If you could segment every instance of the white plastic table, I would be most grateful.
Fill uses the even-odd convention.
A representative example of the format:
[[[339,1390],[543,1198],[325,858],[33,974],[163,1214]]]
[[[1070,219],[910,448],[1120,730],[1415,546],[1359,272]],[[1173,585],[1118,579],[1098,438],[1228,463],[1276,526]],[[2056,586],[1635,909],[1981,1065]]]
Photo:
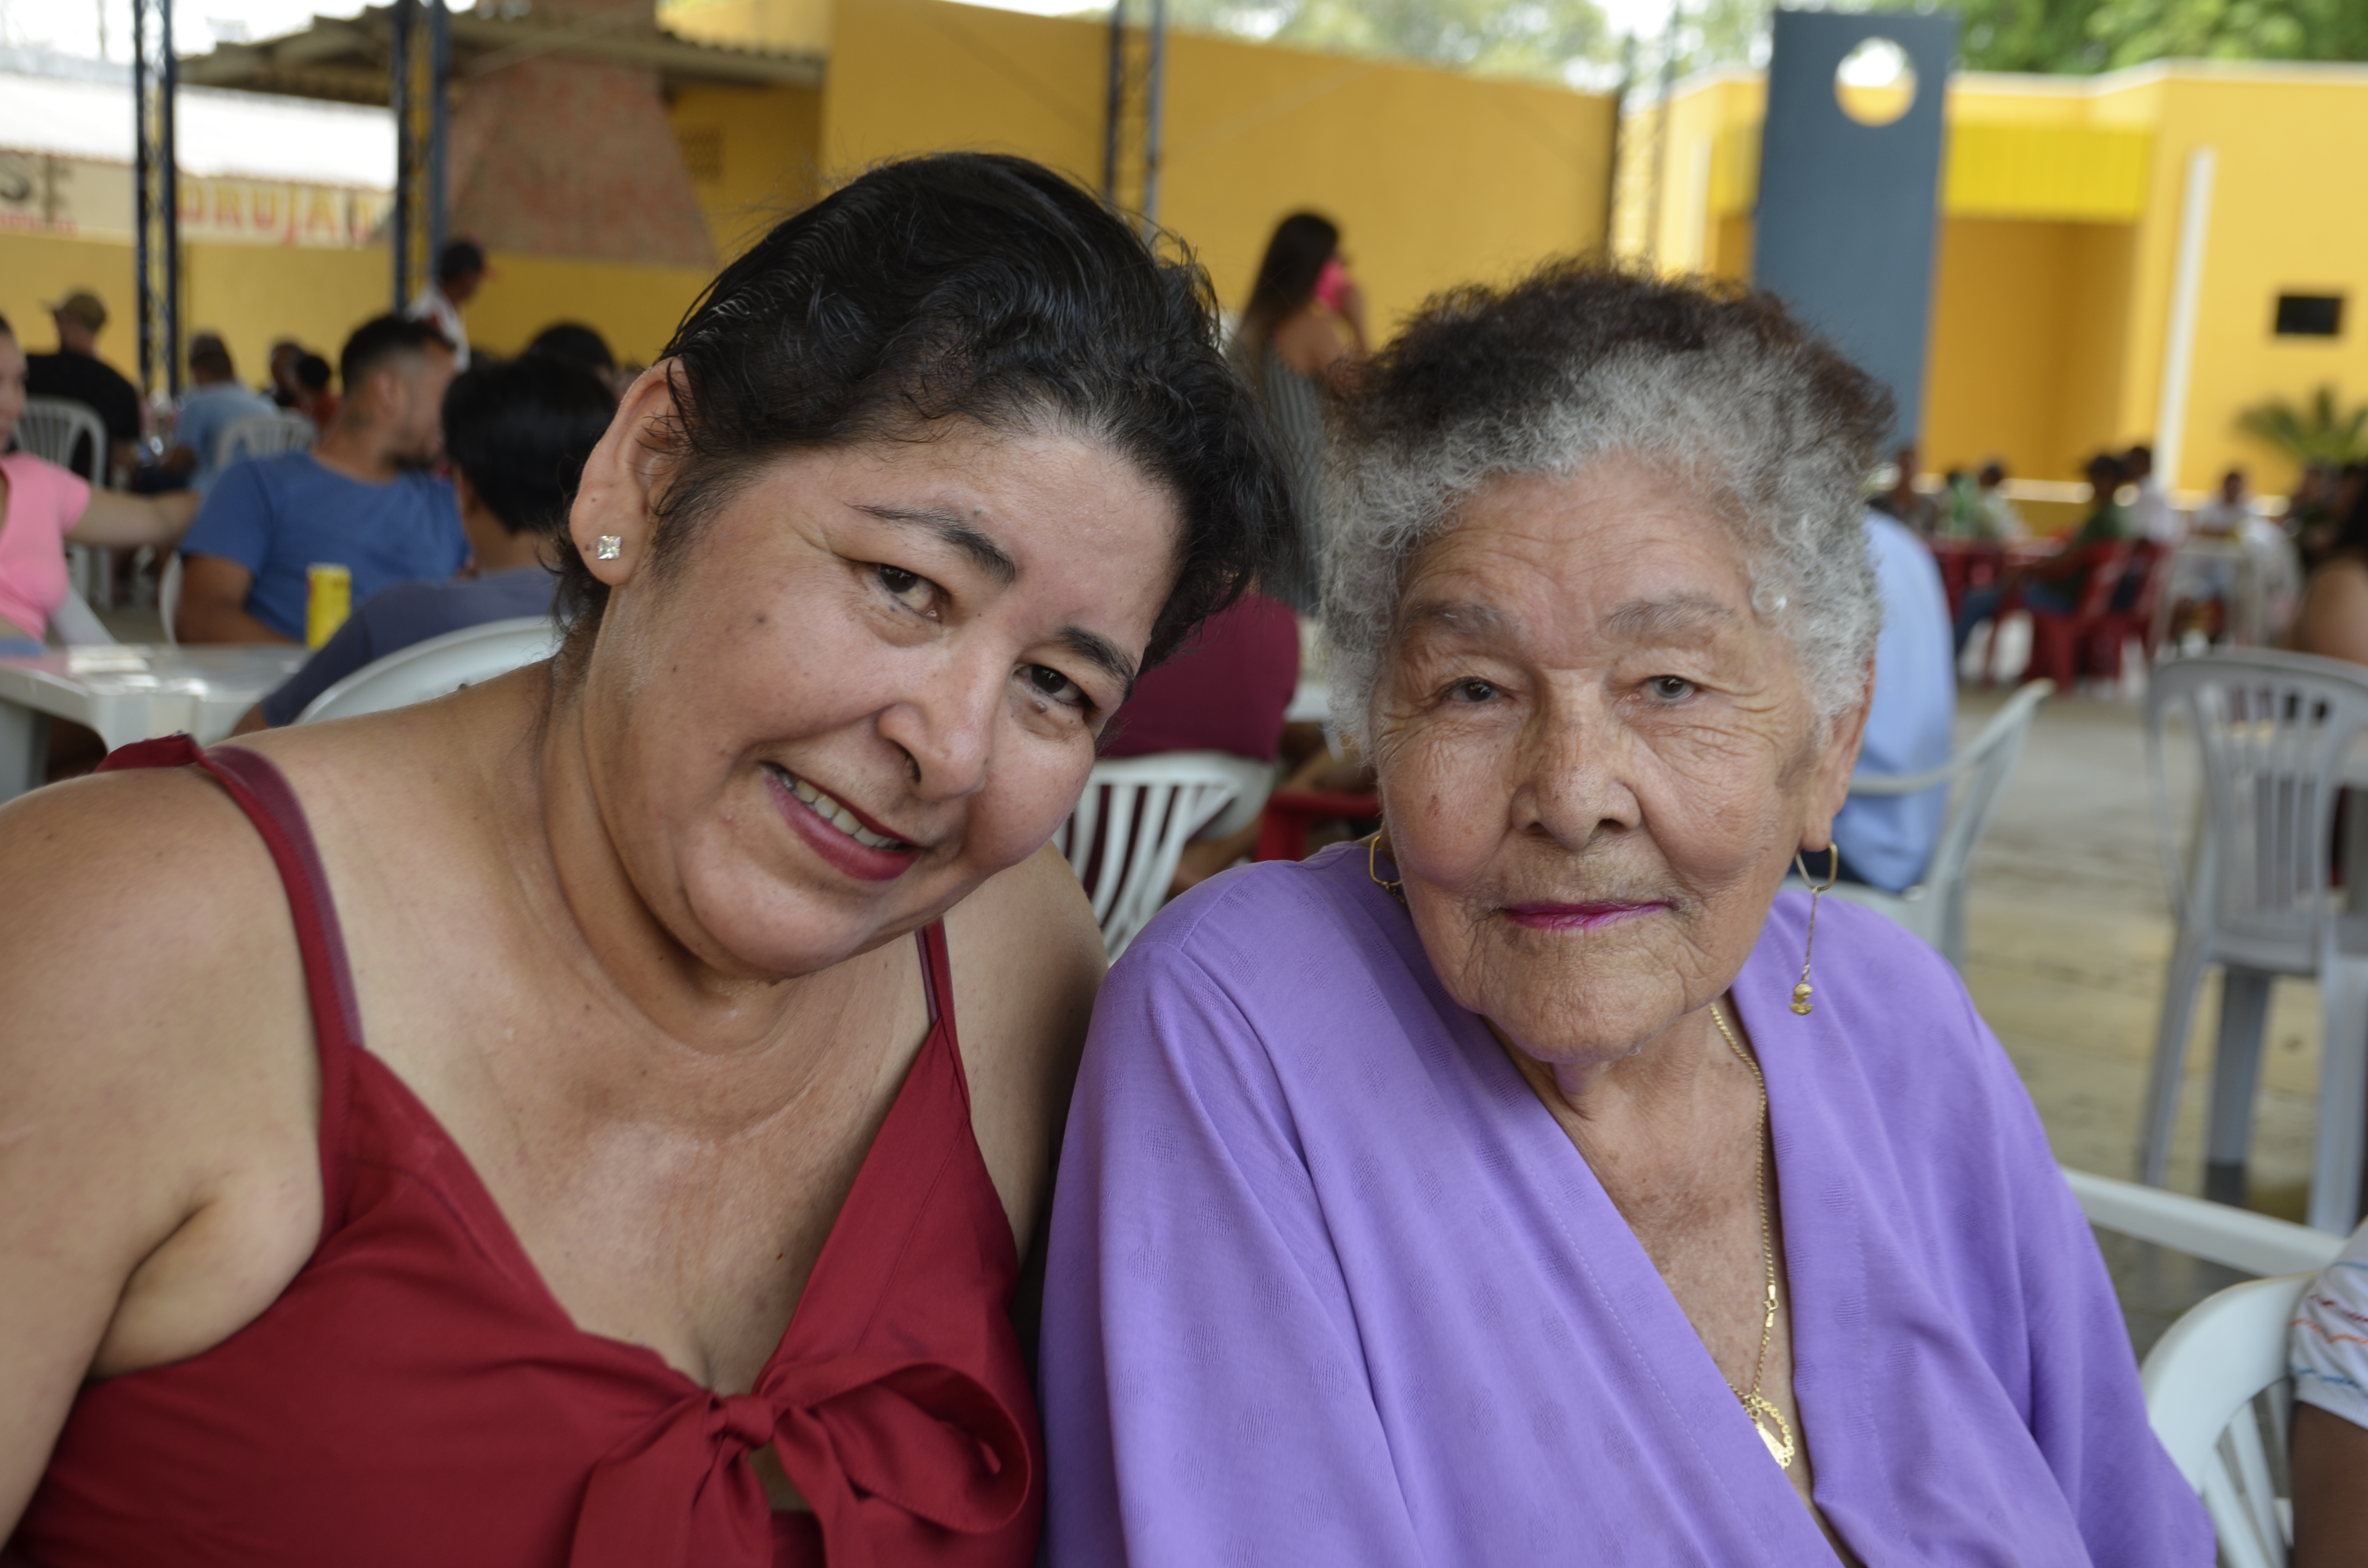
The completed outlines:
[[[109,749],[144,739],[187,732],[203,744],[224,739],[247,709],[286,680],[308,656],[305,648],[280,644],[103,646],[61,649],[32,658],[0,658],[0,801],[39,786],[46,773],[48,719],[64,719],[97,731]]]

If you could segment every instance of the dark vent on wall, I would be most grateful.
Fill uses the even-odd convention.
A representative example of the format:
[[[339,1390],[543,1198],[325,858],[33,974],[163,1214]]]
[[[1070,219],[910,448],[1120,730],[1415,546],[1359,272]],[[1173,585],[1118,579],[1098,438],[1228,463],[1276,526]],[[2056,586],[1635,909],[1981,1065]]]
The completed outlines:
[[[2344,296],[2287,293],[2277,297],[2274,328],[2277,336],[2336,337],[2340,335]]]

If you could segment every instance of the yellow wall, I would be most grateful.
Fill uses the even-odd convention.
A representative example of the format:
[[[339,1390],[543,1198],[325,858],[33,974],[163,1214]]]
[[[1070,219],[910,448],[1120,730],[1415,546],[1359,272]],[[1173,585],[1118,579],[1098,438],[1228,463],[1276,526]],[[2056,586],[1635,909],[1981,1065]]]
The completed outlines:
[[[2024,476],[2068,479],[2094,449],[2156,439],[2188,155],[2206,144],[2218,155],[2191,388],[2175,488],[2204,490],[2232,463],[2249,467],[2260,488],[2275,493],[2292,482],[2287,464],[2236,431],[2238,411],[2272,394],[2298,401],[2330,381],[2350,404],[2368,398],[2368,208],[2329,195],[2328,162],[2368,142],[2368,67],[2232,65],[2180,61],[2092,79],[1962,74],[1951,84],[1923,443],[1927,463],[1939,468],[1998,451]],[[1661,267],[1747,277],[1764,87],[1758,74],[1721,71],[1682,83],[1669,104],[1652,250]],[[1659,110],[1641,101],[1625,120],[1618,250],[1645,254]],[[2285,291],[2343,293],[2350,301],[2342,337],[2280,340],[2270,331],[2275,296]]]
[[[821,91],[790,86],[739,87],[690,86],[679,91],[668,108],[717,256],[728,261],[779,219],[811,202],[817,188],[821,158]]]
[[[27,352],[46,352],[57,347],[53,324],[46,307],[75,290],[87,289],[107,306],[109,321],[97,341],[100,357],[137,382],[137,315],[131,250],[128,244],[0,232],[0,316],[6,316]]]
[[[2134,344],[2123,417],[2135,432],[2153,425],[2169,310],[2174,253],[2189,153],[2199,145],[2215,148],[2216,165],[2180,483],[2191,490],[2207,487],[2231,462],[2247,464],[2264,491],[2283,491],[2292,475],[2285,464],[2234,428],[2238,410],[2272,393],[2299,401],[2322,383],[2335,382],[2349,404],[2368,401],[2368,210],[2356,197],[2356,151],[2368,145],[2368,67],[2182,74],[2160,84],[2163,104],[2132,316]],[[2343,335],[2336,339],[2275,337],[2271,330],[2275,296],[2283,290],[2347,294]]]
[[[1554,88],[1304,53],[1181,33],[1170,37],[1160,222],[1201,254],[1228,306],[1241,305],[1274,223],[1295,208],[1315,208],[1338,221],[1379,332],[1440,288],[1474,278],[1505,277],[1547,256],[1600,244],[1611,111],[1610,99]],[[839,176],[895,153],[960,147],[1019,152],[1099,184],[1107,33],[1098,22],[1044,18],[928,0],[840,0],[823,119],[827,170]]]

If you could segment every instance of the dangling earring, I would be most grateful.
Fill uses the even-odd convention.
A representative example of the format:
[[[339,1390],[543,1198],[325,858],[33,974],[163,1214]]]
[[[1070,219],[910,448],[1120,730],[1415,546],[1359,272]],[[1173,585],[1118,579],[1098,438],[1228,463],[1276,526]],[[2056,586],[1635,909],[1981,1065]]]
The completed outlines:
[[[1822,885],[1817,883],[1807,870],[1804,852],[1796,850],[1795,864],[1800,875],[1813,892],[1801,979],[1793,989],[1791,1011],[1797,1016],[1808,1016],[1814,1009],[1810,999],[1813,990],[1809,978],[1818,902],[1823,892],[1831,889],[1839,879],[1839,846],[1829,846],[1829,875]]]
[[[1387,880],[1381,877],[1377,866],[1377,858],[1380,843],[1385,830],[1380,830],[1367,839],[1369,878],[1391,895],[1403,907],[1407,906],[1403,888],[1403,880]]]

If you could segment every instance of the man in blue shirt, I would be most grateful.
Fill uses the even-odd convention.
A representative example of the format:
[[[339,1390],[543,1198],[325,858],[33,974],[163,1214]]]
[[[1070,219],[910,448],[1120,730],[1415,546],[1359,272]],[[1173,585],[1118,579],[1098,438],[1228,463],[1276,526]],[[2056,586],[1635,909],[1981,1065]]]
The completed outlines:
[[[452,351],[431,324],[387,316],[367,323],[348,339],[340,359],[345,397],[337,420],[313,449],[239,463],[218,476],[181,548],[186,562],[176,632],[184,642],[302,642],[305,632],[309,566],[332,562],[348,567],[355,604],[401,582],[449,580],[469,554],[450,484],[427,472],[441,452],[440,404],[454,374]]]
[[[583,465],[609,426],[616,403],[607,382],[582,367],[532,352],[515,362],[477,365],[456,380],[444,403],[444,427],[459,505],[479,574],[459,583],[400,585],[361,604],[350,619],[291,678],[242,720],[238,733],[293,722],[313,699],[347,676],[391,653],[432,637],[492,621],[551,614],[555,585],[556,550]]]
[[[193,339],[189,354],[192,388],[184,396],[175,425],[175,449],[165,464],[169,471],[189,473],[188,488],[203,495],[215,479],[222,436],[233,425],[247,418],[271,415],[279,411],[270,400],[239,384],[231,357],[220,337],[208,334]]]
[[[1867,545],[1879,579],[1884,621],[1876,652],[1875,685],[1858,764],[1860,772],[1909,776],[1941,767],[1952,756],[1955,685],[1954,646],[1945,592],[1931,550],[1903,524],[1885,513],[1870,510],[1866,518]],[[1832,826],[1843,876],[1893,892],[1904,892],[1923,875],[1945,821],[1950,791],[1945,784],[1911,797],[1850,797]]]

